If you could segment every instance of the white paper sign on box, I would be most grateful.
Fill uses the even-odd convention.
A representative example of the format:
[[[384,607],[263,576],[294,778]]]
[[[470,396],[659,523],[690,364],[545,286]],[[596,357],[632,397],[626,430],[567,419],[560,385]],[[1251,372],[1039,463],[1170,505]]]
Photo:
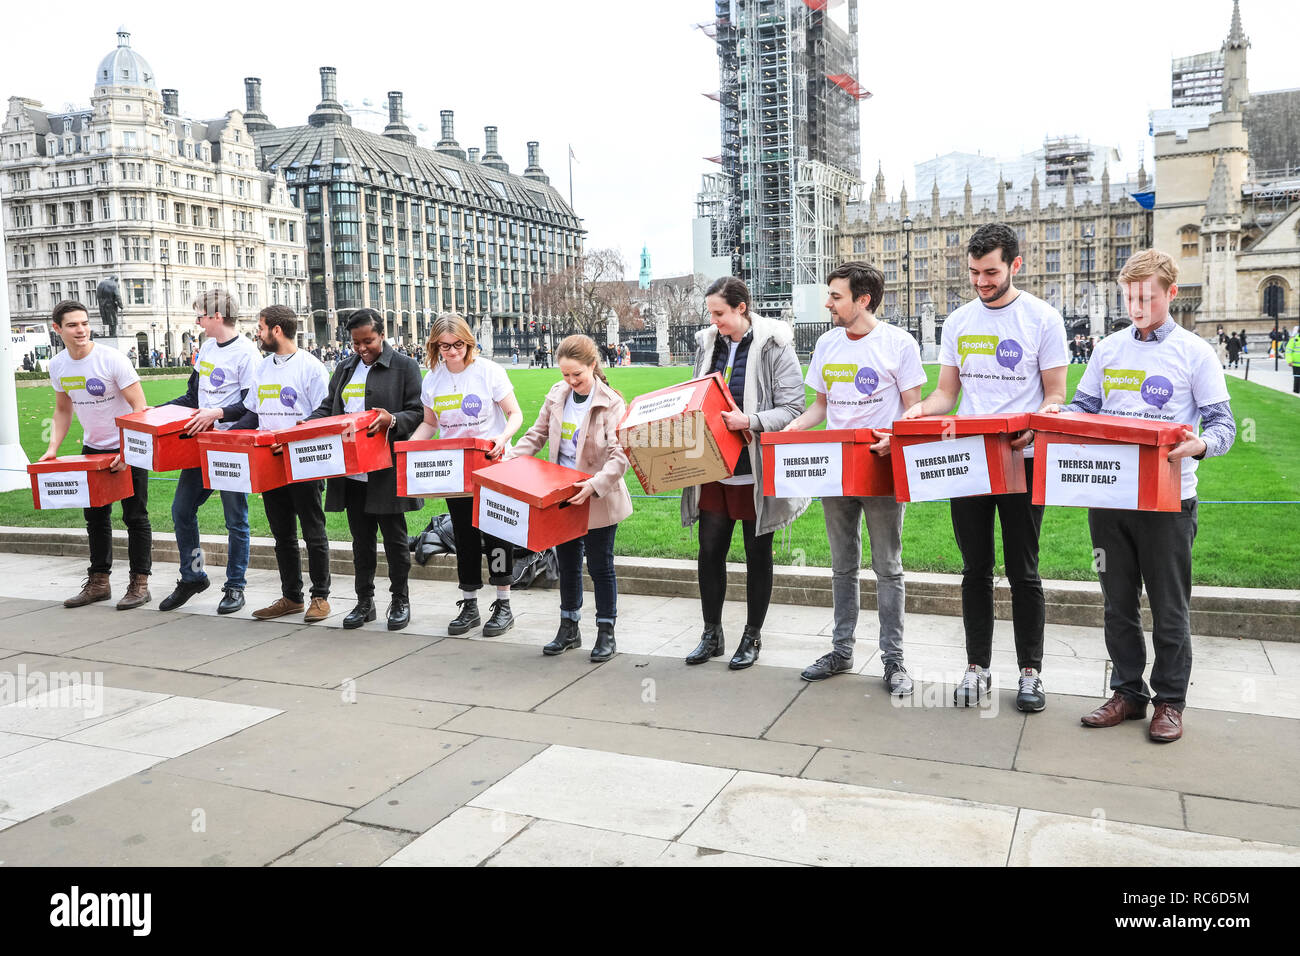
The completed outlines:
[[[649,421],[657,420],[671,417],[685,411],[694,393],[692,389],[683,389],[682,391],[663,396],[659,396],[635,401],[623,428],[631,428]]]
[[[151,433],[122,429],[123,440],[122,453],[125,462],[131,466],[149,470],[153,469],[154,437]]]
[[[409,495],[430,495],[461,494],[466,491],[464,472],[464,449],[448,449],[444,450],[415,451],[406,453],[406,490]]]
[[[1045,481],[1045,504],[1052,505],[1136,510],[1138,506],[1139,445],[1073,444],[1053,442],[1048,446]]]
[[[249,454],[241,452],[207,450],[207,471],[211,490],[252,493]]]
[[[991,488],[984,437],[977,435],[905,446],[901,450],[904,457],[909,493],[912,501],[928,501],[990,494]]]
[[[481,532],[521,547],[528,547],[529,515],[529,505],[510,497],[480,486],[479,496],[478,526]]]
[[[779,444],[772,446],[775,450],[774,490],[777,497],[818,497],[843,495],[843,445],[833,442],[816,442],[818,443]]]
[[[288,448],[292,480],[297,481],[343,476],[346,468],[341,435],[328,435],[323,437],[290,442]]]
[[[42,509],[77,508],[90,508],[90,499],[88,473],[84,471],[64,471],[62,472],[38,472],[38,487]]]

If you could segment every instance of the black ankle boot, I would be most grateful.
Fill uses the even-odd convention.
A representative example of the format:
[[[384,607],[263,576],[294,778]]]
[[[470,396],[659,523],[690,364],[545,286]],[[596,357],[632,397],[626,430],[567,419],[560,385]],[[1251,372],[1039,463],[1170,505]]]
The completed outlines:
[[[741,640],[735,653],[728,666],[732,670],[738,670],[750,667],[757,661],[761,650],[761,634],[759,630],[746,624]]]
[[[724,634],[721,624],[706,624],[701,640],[695,650],[685,659],[685,663],[693,665],[703,663],[713,657],[721,656],[724,652]]]
[[[490,618],[484,625],[482,634],[486,637],[499,636],[512,628],[514,623],[509,599],[498,599],[492,603]]]
[[[598,635],[590,657],[592,662],[601,662],[609,660],[616,652],[616,643],[614,633],[614,624],[610,622],[598,622]]]
[[[364,623],[376,621],[376,611],[372,598],[360,599],[354,608],[343,620],[342,625],[343,629],[353,629],[360,628]]]
[[[447,625],[448,635],[459,635],[481,625],[481,619],[476,598],[457,600],[460,611],[457,617]]]
[[[582,644],[578,622],[568,619],[562,619],[555,638],[543,647],[543,655],[552,656],[558,655],[569,649],[580,648]]]

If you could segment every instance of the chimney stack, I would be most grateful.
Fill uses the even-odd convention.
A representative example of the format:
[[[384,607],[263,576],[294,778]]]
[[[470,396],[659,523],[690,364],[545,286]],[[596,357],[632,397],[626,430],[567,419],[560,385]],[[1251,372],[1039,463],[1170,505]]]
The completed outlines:
[[[178,95],[178,91],[174,89],[162,89],[163,108],[165,115],[179,116]]]
[[[262,111],[261,96],[261,79],[254,77],[246,77],[244,81],[246,94],[246,109],[244,115],[245,126],[252,133],[275,128]]]
[[[539,163],[539,142],[530,140],[527,144],[528,164],[524,172],[523,177],[549,185],[549,178],[544,172]]]
[[[509,168],[498,151],[498,127],[488,125],[485,129],[485,148],[482,158],[482,165],[505,173],[509,173]]]
[[[384,136],[398,140],[411,145],[416,145],[416,138],[405,124],[403,120],[403,94],[399,91],[390,91],[388,95],[389,111],[389,122],[383,132]]]
[[[470,147],[468,150],[468,162],[476,164],[480,162],[480,149],[477,147]]]
[[[455,138],[454,131],[454,110],[442,110],[440,114],[441,128],[441,138],[435,147],[436,151],[451,155],[463,160],[466,158],[465,152],[461,149]]]
[[[308,121],[311,126],[320,127],[331,123],[338,124],[351,125],[352,121],[337,98],[337,70],[333,67],[320,67],[322,99]]]

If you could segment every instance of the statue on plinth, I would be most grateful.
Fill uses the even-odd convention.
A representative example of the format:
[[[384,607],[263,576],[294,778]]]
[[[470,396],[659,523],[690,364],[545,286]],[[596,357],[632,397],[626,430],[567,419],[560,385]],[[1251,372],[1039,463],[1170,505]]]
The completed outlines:
[[[116,275],[112,275],[100,281],[96,288],[96,297],[101,318],[107,329],[107,336],[114,339],[117,335],[117,322],[123,306]]]

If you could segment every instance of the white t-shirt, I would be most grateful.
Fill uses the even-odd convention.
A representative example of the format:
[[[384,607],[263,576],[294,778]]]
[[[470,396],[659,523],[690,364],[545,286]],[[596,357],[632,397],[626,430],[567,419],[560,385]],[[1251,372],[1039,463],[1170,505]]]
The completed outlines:
[[[247,389],[251,392],[255,372],[261,357],[258,348],[247,338],[238,335],[221,345],[213,339],[206,339],[200,348],[195,367],[198,373],[198,400],[200,408],[223,408],[239,400],[241,391]],[[233,427],[234,422],[216,422],[215,429],[227,430]]]
[[[905,412],[901,392],[926,384],[927,379],[915,339],[907,331],[881,321],[868,334],[855,340],[842,327],[832,328],[817,340],[804,383],[827,398],[827,429],[853,429],[889,426]]]
[[[359,361],[349,382],[344,386],[342,396],[344,400],[344,414],[360,413],[366,410],[365,388],[370,368],[363,361]],[[368,481],[366,472],[353,475],[347,475],[350,479],[360,481]]]
[[[1130,327],[1114,332],[1098,344],[1077,388],[1085,394],[1102,397],[1101,413],[1185,424],[1195,432],[1199,432],[1201,407],[1228,401],[1229,397],[1222,368],[1211,346],[1194,334],[1177,325],[1164,341],[1137,341]],[[1191,457],[1182,459],[1181,496],[1184,500],[1196,495],[1198,461]]]
[[[1044,394],[1040,372],[1068,365],[1068,348],[1063,319],[1056,309],[1028,292],[1020,291],[1014,302],[992,310],[977,298],[952,312],[943,323],[940,364],[959,368],[962,390],[959,414],[972,415],[1036,412],[1043,404]],[[1025,447],[1025,457],[1033,457],[1033,444]]]
[[[453,374],[442,361],[424,377],[422,388],[421,402],[437,414],[440,438],[495,438],[504,430],[507,419],[497,404],[513,392],[513,387],[504,369],[492,361],[479,357],[460,372]]]
[[[731,340],[729,343],[729,354],[723,372],[723,381],[728,384],[734,365],[736,355],[740,341]]]
[[[561,426],[561,438],[557,456],[559,464],[576,469],[577,448],[581,431],[590,407],[590,393],[583,400],[578,401],[576,393],[571,390],[563,408]]]
[[[112,347],[92,343],[90,351],[83,359],[73,359],[69,350],[60,351],[49,363],[49,374],[54,390],[67,394],[72,401],[74,413],[83,430],[83,445],[105,451],[117,450],[120,446],[120,434],[115,418],[133,412],[130,404],[122,394],[122,390],[141,380],[126,356]]]
[[[257,367],[253,387],[245,404],[259,416],[259,430],[273,431],[291,427],[308,417],[327,396],[329,375],[324,365],[311,354],[299,348],[285,360],[274,354],[266,356]]]

